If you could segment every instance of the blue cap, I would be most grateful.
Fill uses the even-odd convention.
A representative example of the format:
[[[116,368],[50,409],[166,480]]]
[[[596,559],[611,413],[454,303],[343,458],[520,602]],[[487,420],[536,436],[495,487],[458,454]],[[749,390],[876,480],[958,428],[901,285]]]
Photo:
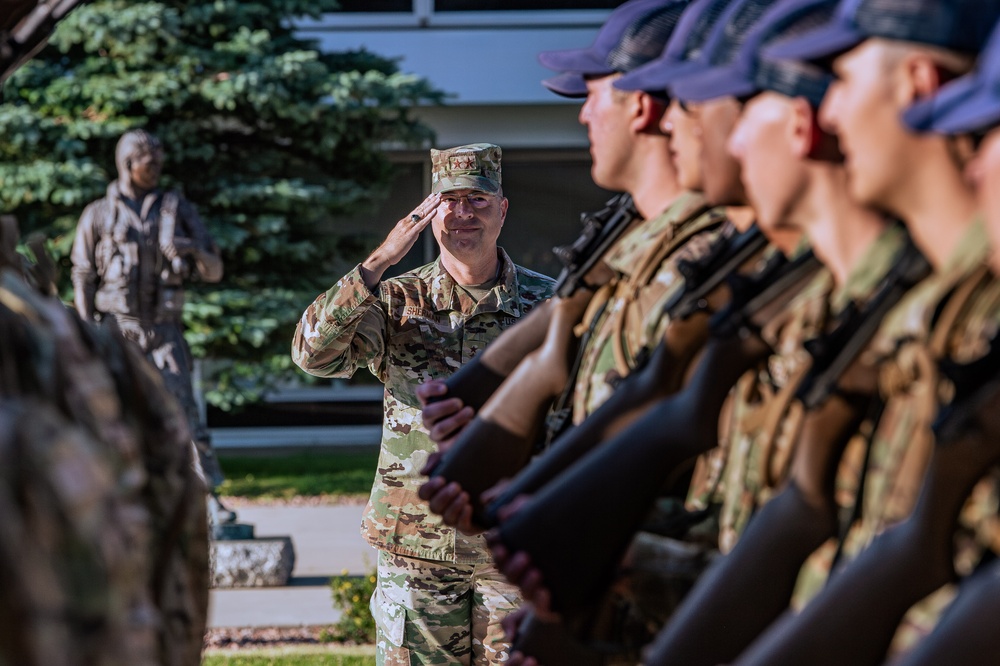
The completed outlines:
[[[613,85],[617,88],[630,91],[639,90],[651,92],[663,92],[672,80],[690,70],[698,67],[697,62],[701,55],[702,49],[714,26],[733,0],[695,0],[684,11],[670,39],[659,57],[617,79]]]
[[[726,11],[712,30],[704,46],[702,55],[697,62],[697,66],[674,80],[670,87],[673,95],[681,99],[693,99],[686,96],[688,85],[694,77],[703,77],[714,69],[727,66],[734,62],[741,48],[761,18],[773,5],[773,0],[736,0]]]
[[[842,0],[834,17],[824,26],[773,48],[769,53],[775,57],[816,60],[834,57],[873,37],[918,43],[966,53],[976,53],[982,48],[990,30],[1000,15],[1000,2],[994,0]]]
[[[934,96],[916,103],[903,113],[903,122],[917,132],[932,131],[947,134],[955,134],[985,131],[1000,123],[1000,22],[994,29],[974,71],[943,86]]]
[[[726,96],[745,96],[765,90],[770,90],[792,97],[805,97],[815,106],[819,106],[832,79],[830,74],[813,65],[802,61],[769,59],[761,57],[761,51],[765,46],[799,35],[829,21],[836,9],[838,0],[782,0],[765,12],[747,34],[734,59],[727,63],[677,80],[672,87],[673,93],[684,100],[699,101]]]
[[[676,4],[677,0],[630,0],[614,10],[601,27],[593,43],[587,48],[544,51],[538,54],[538,60],[544,67],[562,73],[557,76],[541,81],[545,86],[557,94],[568,97],[584,97],[588,94],[584,77],[608,75],[618,71],[607,62],[609,56],[620,43],[630,27],[634,29],[636,22],[654,11],[672,4]]]

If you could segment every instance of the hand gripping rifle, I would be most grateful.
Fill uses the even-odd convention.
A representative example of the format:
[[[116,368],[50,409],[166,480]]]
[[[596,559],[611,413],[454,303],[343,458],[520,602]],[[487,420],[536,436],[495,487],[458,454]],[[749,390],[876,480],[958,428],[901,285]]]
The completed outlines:
[[[567,432],[512,480],[489,504],[484,515],[485,526],[492,527],[498,523],[497,512],[520,494],[533,494],[581,457],[625,428],[642,415],[654,402],[678,391],[692,363],[708,338],[708,321],[711,315],[729,299],[728,278],[748,269],[767,245],[767,238],[755,226],[741,234],[720,236],[703,258],[693,262],[679,261],[678,269],[684,277],[684,286],[664,307],[670,320],[663,340],[637,370],[624,379],[611,397],[582,423]]]
[[[431,474],[459,483],[472,499],[478,518],[481,505],[478,500],[480,494],[501,479],[514,474],[527,462],[536,441],[547,410],[567,381],[572,359],[576,350],[575,326],[581,319],[594,293],[584,277],[594,273],[602,255],[638,216],[630,195],[618,195],[609,206],[597,214],[584,216],[584,233],[569,249],[556,249],[557,255],[568,262],[557,284],[557,295],[545,304],[547,316],[539,325],[529,321],[533,335],[542,332],[542,339],[520,359],[507,353],[509,375],[498,372],[492,362],[497,356],[497,348],[507,354],[506,333],[490,345],[481,355],[483,366],[492,371],[494,380],[487,396],[481,389],[476,397],[484,401],[478,407],[477,417],[462,431]],[[476,382],[472,377],[483,372],[467,365],[454,375],[455,385],[449,378],[449,394],[463,392],[463,386],[473,386]],[[519,323],[511,332],[521,328]]]
[[[837,506],[833,497],[836,472],[843,450],[866,418],[878,412],[876,369],[862,360],[861,352],[869,345],[886,313],[931,270],[924,258],[911,243],[905,246],[871,298],[863,305],[851,304],[838,318],[831,330],[804,345],[814,361],[795,393],[806,410],[798,438],[787,487],[757,512],[734,550],[705,573],[649,650],[650,664],[682,663],[701,664],[729,663],[787,608],[798,574],[805,559],[825,541],[837,535]],[[755,613],[745,613],[749,603]]]
[[[810,282],[820,265],[810,252],[792,262],[775,252],[760,271],[749,277],[731,278],[732,302],[712,317],[710,339],[689,381],[681,391],[653,405],[647,413],[610,442],[587,455],[538,492],[519,510],[501,524],[490,541],[502,543],[509,553],[524,551],[538,570],[551,596],[553,610],[567,617],[590,612],[608,587],[631,537],[638,528],[664,482],[679,464],[717,445],[717,417],[727,393],[743,371],[765,358],[770,350],[753,330],[784,306],[786,299]],[[576,551],[579,543],[590,544],[584,558]]]
[[[553,301],[575,297],[582,291],[589,294],[594,285],[586,282],[585,277],[592,271],[609,248],[639,216],[631,196],[627,194],[618,194],[607,202],[605,207],[597,211],[581,214],[582,232],[572,244],[553,248],[553,252],[564,265],[555,285],[556,298],[542,303],[515,325],[503,333],[481,353],[445,380],[448,390],[445,395],[437,397],[435,401],[451,397],[460,397],[465,405],[472,406],[477,412],[527,354],[539,347],[545,339],[553,313]]]

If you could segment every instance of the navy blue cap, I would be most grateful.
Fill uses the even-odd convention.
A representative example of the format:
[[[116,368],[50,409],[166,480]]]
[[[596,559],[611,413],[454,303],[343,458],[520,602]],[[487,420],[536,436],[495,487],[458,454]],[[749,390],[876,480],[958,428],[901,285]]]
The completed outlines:
[[[743,45],[761,18],[774,5],[773,0],[736,0],[726,11],[714,27],[705,43],[702,54],[698,61],[698,66],[674,80],[670,87],[672,93],[678,98],[695,101],[687,96],[687,86],[693,78],[707,75],[711,70],[729,65],[734,62]]]
[[[651,92],[663,92],[673,79],[698,66],[697,62],[713,27],[733,0],[695,0],[685,9],[671,37],[659,57],[617,79],[613,85],[617,88],[630,91],[639,90]]]
[[[761,51],[764,47],[809,31],[829,21],[837,6],[839,0],[782,0],[765,12],[747,34],[734,59],[725,64],[677,80],[672,87],[674,94],[687,101],[701,101],[724,96],[745,96],[765,90],[770,90],[792,97],[805,97],[818,108],[832,79],[830,74],[804,61],[767,59],[761,56]]]
[[[1000,22],[994,29],[974,71],[943,86],[934,96],[916,103],[905,111],[902,118],[906,125],[918,132],[932,131],[947,134],[955,134],[985,131],[1000,123]]]
[[[544,51],[538,54],[538,60],[544,67],[562,73],[557,76],[541,81],[545,86],[557,94],[568,97],[584,97],[588,94],[584,77],[608,75],[616,71],[607,61],[609,55],[619,44],[630,27],[637,21],[654,10],[667,6],[677,0],[630,0],[614,10],[598,31],[594,41],[590,46],[585,48]]]
[[[834,57],[873,37],[918,43],[966,53],[977,53],[983,46],[990,30],[1000,16],[1000,2],[994,0],[842,0],[835,15],[826,25],[773,48],[769,53],[775,57],[817,60]]]

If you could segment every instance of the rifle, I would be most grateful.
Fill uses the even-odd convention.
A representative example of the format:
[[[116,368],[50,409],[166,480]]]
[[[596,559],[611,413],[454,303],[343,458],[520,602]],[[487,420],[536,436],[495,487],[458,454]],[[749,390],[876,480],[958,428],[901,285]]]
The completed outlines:
[[[836,470],[843,450],[865,420],[880,412],[874,368],[860,358],[886,313],[931,269],[912,242],[904,248],[872,297],[863,307],[848,306],[830,331],[805,344],[814,363],[796,391],[796,399],[807,406],[793,459],[789,485],[758,511],[734,550],[706,572],[650,648],[650,664],[674,663],[711,664],[731,661],[787,608],[802,563],[820,545],[837,534],[836,504],[833,497]],[[747,604],[753,604],[754,614],[746,614]],[[727,632],[719,632],[720,621],[727,626]]]
[[[612,197],[601,210],[581,214],[582,230],[579,237],[571,244],[553,248],[553,254],[564,264],[555,286],[555,298],[541,304],[520,321],[497,338],[480,354],[464,365],[444,382],[448,388],[446,394],[433,398],[433,403],[453,396],[461,398],[464,404],[472,407],[478,412],[522,360],[543,343],[548,332],[555,301],[577,297],[581,293],[589,295],[597,284],[587,283],[586,275],[596,272],[596,283],[607,281],[598,263],[610,246],[640,217],[631,196],[624,193]]]
[[[820,265],[810,252],[791,262],[775,252],[760,271],[748,277],[730,278],[731,303],[711,318],[709,343],[683,390],[653,405],[647,413],[610,442],[584,457],[553,482],[546,485],[490,536],[491,544],[501,543],[509,552],[526,551],[551,594],[553,610],[564,615],[590,610],[607,587],[633,533],[641,523],[665,479],[681,463],[717,445],[717,415],[732,384],[747,369],[765,358],[770,350],[755,332],[758,321],[766,321],[791,296],[811,281]],[[582,540],[593,544],[586,558],[566,556],[566,548]],[[616,500],[613,510],[609,505],[610,497]]]
[[[794,621],[782,619],[755,644],[740,663],[790,663],[808,652],[824,653],[822,658],[810,658],[811,663],[881,664],[901,620],[911,606],[940,587],[954,580],[953,539],[960,512],[974,485],[1000,460],[1000,424],[997,420],[997,408],[1000,404],[1000,340],[993,338],[986,354],[970,364],[959,364],[949,359],[939,360],[939,369],[956,388],[951,404],[941,408],[934,426],[936,444],[913,512],[907,519],[883,532],[822,591]]]
[[[484,514],[485,526],[492,527],[499,523],[497,515],[501,508],[520,495],[534,493],[591,450],[620,432],[643,414],[655,401],[678,391],[687,372],[708,337],[708,321],[711,313],[729,300],[729,291],[725,280],[754,261],[767,244],[766,238],[755,226],[740,235],[722,235],[699,261],[679,261],[679,270],[685,278],[684,287],[665,305],[665,313],[670,319],[664,338],[645,362],[622,382],[611,397],[581,424],[569,431],[519,474],[491,501]]]

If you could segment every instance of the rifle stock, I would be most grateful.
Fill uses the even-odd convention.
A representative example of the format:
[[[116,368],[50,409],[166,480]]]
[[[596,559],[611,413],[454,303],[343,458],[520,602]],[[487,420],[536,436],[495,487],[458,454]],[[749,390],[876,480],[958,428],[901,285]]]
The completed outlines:
[[[996,655],[1000,653],[1000,632],[996,632],[996,618],[1000,612],[1000,562],[994,562],[984,570],[973,575],[962,584],[958,596],[931,634],[906,655],[894,662],[895,666],[934,666],[942,664],[961,664],[965,666],[990,666],[996,662]]]
[[[997,408],[1000,404],[1000,384],[996,380],[1000,356],[991,346],[990,354],[957,372],[953,363],[951,373],[969,381],[956,383],[956,394],[962,401],[944,412],[958,421],[943,429],[947,438],[939,437],[913,513],[903,522],[886,530],[833,580],[797,617],[783,619],[754,644],[739,664],[793,664],[807,653],[821,652],[822,658],[810,657],[811,664],[882,664],[901,620],[912,605],[955,578],[953,559],[953,539],[962,508],[974,485],[1000,460],[1000,422],[997,418]]]
[[[736,237],[723,236],[699,262],[683,263],[684,287],[664,308],[671,318],[661,342],[646,362],[635,372],[624,379],[612,396],[582,423],[567,432],[511,482],[486,508],[484,519],[489,527],[496,525],[498,512],[518,495],[534,493],[595,447],[615,436],[642,416],[657,401],[678,391],[708,338],[709,314],[723,307],[731,298],[726,278],[753,263],[766,245],[766,238],[755,228]]]
[[[704,576],[651,647],[651,664],[673,663],[714,664],[733,660],[787,608],[798,573],[805,559],[827,539],[837,536],[837,508],[834,498],[835,477],[842,453],[877,400],[877,368],[862,360],[861,353],[872,338],[883,317],[909,289],[930,271],[926,262],[911,244],[903,249],[875,295],[863,308],[847,307],[832,330],[805,344],[814,361],[795,393],[806,410],[793,457],[789,486],[759,510],[734,550]],[[720,622],[727,626],[727,632],[718,632]],[[753,615],[745,612],[749,604],[755,608]]]
[[[430,475],[458,482],[471,498],[475,522],[480,525],[485,524],[479,495],[502,479],[513,475],[527,462],[539,433],[546,410],[565,384],[570,361],[575,349],[574,325],[579,321],[591,298],[590,291],[579,290],[570,297],[553,299],[552,314],[544,342],[525,357],[487,402],[446,453]]]

